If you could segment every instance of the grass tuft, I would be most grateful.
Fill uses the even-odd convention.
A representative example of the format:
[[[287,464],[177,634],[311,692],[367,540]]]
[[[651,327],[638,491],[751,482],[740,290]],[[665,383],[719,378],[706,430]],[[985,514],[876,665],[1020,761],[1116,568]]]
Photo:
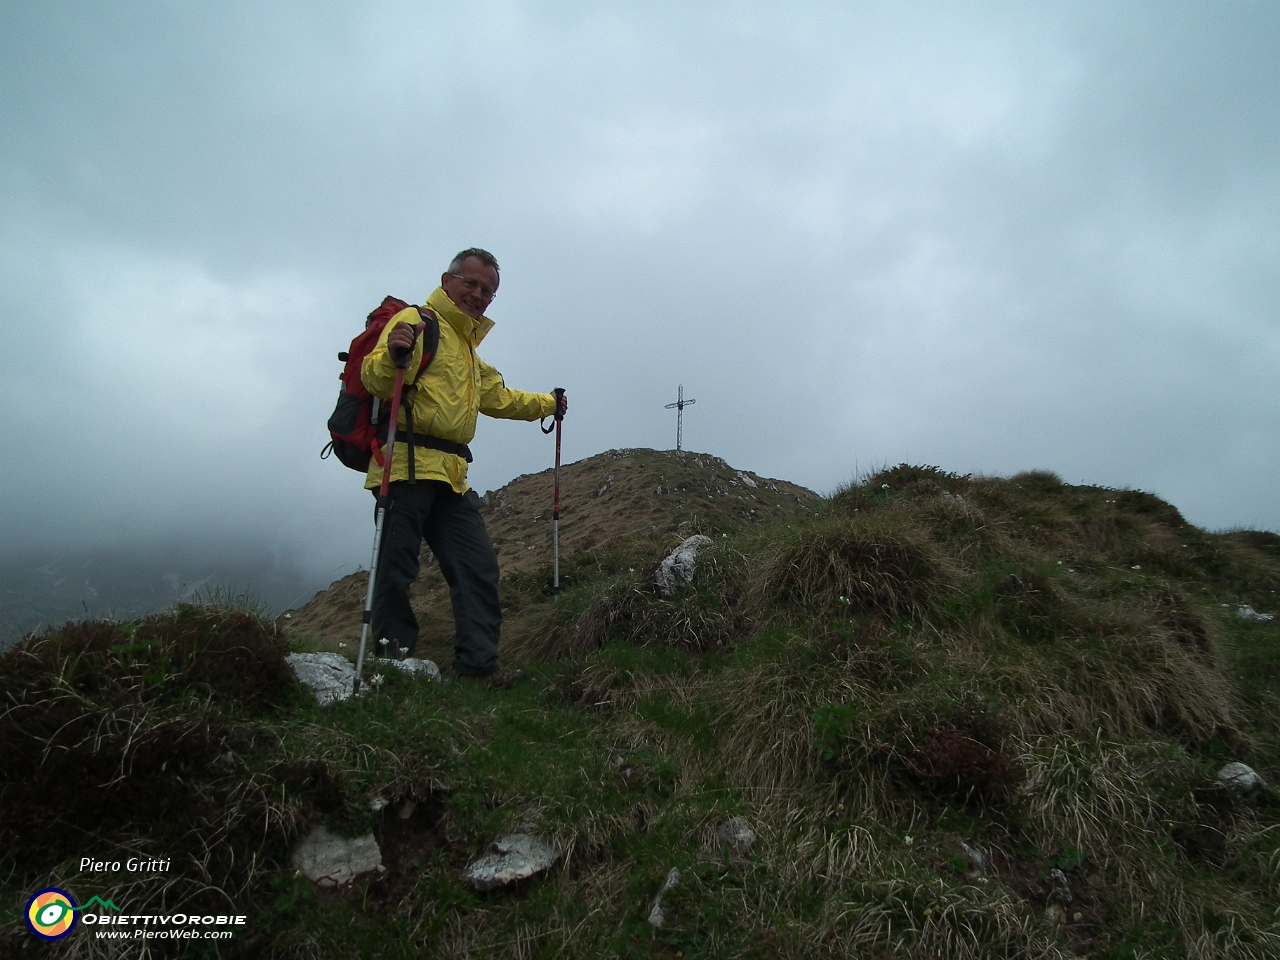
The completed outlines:
[[[798,530],[794,535],[782,539],[762,560],[751,589],[755,606],[767,608],[796,604],[828,615],[848,610],[863,611],[890,618],[919,616],[948,590],[946,566],[923,533],[895,514],[871,519],[841,520]]]

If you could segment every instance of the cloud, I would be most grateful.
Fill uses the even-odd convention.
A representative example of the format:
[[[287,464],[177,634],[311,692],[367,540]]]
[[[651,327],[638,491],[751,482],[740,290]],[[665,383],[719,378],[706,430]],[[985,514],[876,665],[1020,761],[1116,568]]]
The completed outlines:
[[[176,530],[207,538],[226,522],[240,535],[262,524],[278,526],[272,487],[280,483],[273,465],[300,458],[306,448],[298,428],[316,410],[299,411],[297,371],[321,368],[330,351],[321,349],[311,320],[325,289],[285,275],[219,280],[196,264],[125,248],[41,242],[39,259],[19,255],[22,238],[8,235],[6,263],[19,292],[57,291],[57,298],[34,296],[9,308],[29,318],[18,330],[17,355],[26,359],[9,376],[26,409],[0,427],[0,442],[20,456],[5,459],[4,486],[11,496],[21,496],[30,506],[4,512],[3,538],[12,544],[28,538],[100,545],[125,537],[157,536]],[[310,390],[304,406],[312,408],[333,392],[328,383],[323,391]],[[310,424],[304,435],[318,450],[322,427]]]
[[[375,4],[98,7],[7,9],[0,27],[6,97],[0,112],[0,326],[17,362],[0,373],[11,411],[0,426],[4,512],[0,533],[9,543],[172,535],[296,549],[318,565],[366,562],[370,510],[358,476],[318,459],[342,350],[384,294],[424,300],[453,252],[477,243],[498,253],[504,281],[483,355],[518,389],[570,388],[574,409],[564,431],[567,460],[626,445],[671,446],[676,385],[699,400],[685,415],[685,442],[743,467],[829,490],[857,469],[908,459],[964,472],[1054,468],[1068,480],[1152,488],[1201,524],[1280,526],[1275,391],[1280,234],[1278,13],[1256,3],[1092,9],[978,4],[487,4]],[[550,464],[548,441],[529,424],[482,423],[472,481],[481,491]]]

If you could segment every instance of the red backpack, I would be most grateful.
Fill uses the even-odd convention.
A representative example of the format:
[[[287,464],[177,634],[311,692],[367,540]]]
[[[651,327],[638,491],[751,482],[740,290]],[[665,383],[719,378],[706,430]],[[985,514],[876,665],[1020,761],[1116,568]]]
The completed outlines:
[[[338,353],[338,359],[345,363],[340,379],[342,384],[338,401],[327,425],[332,439],[321,452],[322,459],[333,453],[346,467],[366,473],[372,457],[382,464],[381,447],[387,440],[390,403],[370,394],[360,378],[363,359],[377,344],[382,331],[391,318],[411,305],[388,295],[379,307],[368,315],[365,330],[352,341],[348,350]],[[432,310],[419,306],[417,310],[424,324],[421,333],[423,348],[421,365],[411,381],[405,382],[405,393],[414,386],[430,364],[438,348],[440,323]]]

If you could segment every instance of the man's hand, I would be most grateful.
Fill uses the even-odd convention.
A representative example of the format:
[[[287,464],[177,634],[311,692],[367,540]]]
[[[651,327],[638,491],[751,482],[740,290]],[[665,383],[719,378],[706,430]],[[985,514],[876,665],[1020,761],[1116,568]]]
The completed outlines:
[[[558,419],[562,419],[566,413],[568,408],[567,397],[563,389],[559,388],[552,393],[558,398],[557,411],[556,415]]]
[[[388,349],[392,352],[393,358],[398,355],[403,356],[411,353],[416,337],[416,329],[408,323],[401,321],[392,330],[388,336],[387,341]]]

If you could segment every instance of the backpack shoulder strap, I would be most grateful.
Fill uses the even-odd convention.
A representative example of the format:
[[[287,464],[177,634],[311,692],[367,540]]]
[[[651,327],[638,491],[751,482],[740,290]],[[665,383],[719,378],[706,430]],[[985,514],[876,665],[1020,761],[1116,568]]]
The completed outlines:
[[[419,335],[422,339],[422,359],[420,367],[413,381],[415,385],[432,361],[438,349],[440,327],[438,318],[434,311],[424,306],[416,307],[422,321],[423,326]]]
[[[416,394],[417,383],[432,361],[438,349],[439,339],[439,321],[434,311],[422,306],[416,307],[421,319],[418,335],[422,340],[422,358],[420,366],[412,381],[404,384],[402,396],[407,398]],[[416,483],[416,453],[414,448],[419,445],[416,439],[413,421],[413,406],[411,401],[402,407],[405,413],[406,425],[405,439],[408,446],[408,483]],[[398,425],[393,425],[392,429],[396,430],[399,437]]]

